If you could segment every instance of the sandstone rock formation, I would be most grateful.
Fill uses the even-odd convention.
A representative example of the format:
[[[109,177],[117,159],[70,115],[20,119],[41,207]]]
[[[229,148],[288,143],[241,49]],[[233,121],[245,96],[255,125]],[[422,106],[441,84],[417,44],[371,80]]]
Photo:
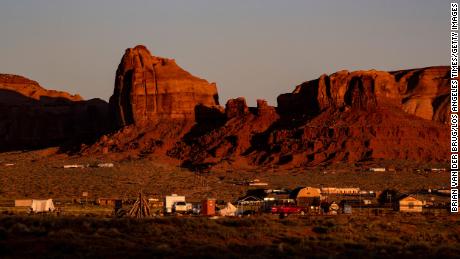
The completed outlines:
[[[239,117],[244,116],[247,112],[248,114],[249,110],[244,97],[238,97],[240,98],[232,99],[228,100],[225,107],[225,113],[227,118],[230,119],[235,117]]]
[[[424,69],[418,69],[399,71],[397,71],[390,73],[394,76],[398,83],[402,94],[402,101],[401,101],[403,110],[409,113],[425,119],[446,122],[450,121],[450,69],[447,67],[431,67]]]
[[[110,99],[111,123],[107,123],[107,105],[98,101],[82,101],[80,97],[43,89],[37,83],[24,78],[8,76],[3,77],[3,93],[0,97],[0,145],[9,146],[16,144],[21,147],[42,146],[77,139],[87,139],[107,131],[106,125],[114,125],[114,131],[82,151],[82,154],[97,153],[114,153],[138,157],[153,155],[179,161],[185,166],[194,167],[227,163],[233,166],[252,165],[308,166],[338,162],[350,163],[374,160],[447,161],[449,148],[449,67],[433,67],[389,72],[381,71],[342,71],[300,84],[292,93],[283,94],[278,97],[278,107],[269,106],[265,100],[257,100],[257,107],[248,107],[244,98],[231,99],[225,104],[225,109],[219,106],[216,86],[193,76],[179,67],[174,60],[152,56],[144,46],[138,46],[126,51],[116,72],[114,95]]]
[[[341,71],[328,76],[323,74],[318,80],[308,81],[296,87],[295,92],[279,95],[278,100],[278,107],[280,112],[284,114],[297,114],[316,115],[329,108],[358,108],[369,110],[380,105],[394,105],[398,106],[408,113],[425,119],[446,122],[446,113],[448,107],[450,84],[449,77],[450,73],[448,67],[432,67],[428,68],[389,72],[371,70],[351,72]]]
[[[227,162],[237,165],[246,164],[253,165],[276,164],[286,166],[315,165],[334,162],[353,162],[374,160],[447,161],[449,148],[449,131],[446,123],[449,117],[449,67],[432,67],[428,68],[389,72],[371,70],[354,72],[340,71],[329,76],[323,75],[317,80],[308,81],[300,85],[291,93],[278,96],[278,108],[270,107],[263,100],[257,101],[257,108],[249,108],[250,113],[246,111],[244,99],[230,100],[226,106],[227,121],[225,125],[192,140],[188,139],[177,144],[168,154],[183,160],[188,165],[211,164]]]
[[[262,99],[259,99],[255,102],[257,102],[256,112],[258,116],[272,116],[276,114],[277,114],[275,107],[271,106],[268,105],[267,101]]]
[[[184,138],[168,151],[168,155],[180,159],[183,165],[189,167],[195,167],[199,168],[203,165],[212,165],[224,161],[229,163],[244,164],[248,164],[246,157],[247,153],[256,148],[259,144],[255,137],[267,131],[273,123],[279,119],[274,107],[268,106],[264,100],[258,100],[258,108],[247,107],[244,98],[238,98],[229,101],[226,106],[226,111],[228,118],[225,123],[203,134],[186,135]]]
[[[108,116],[108,104],[101,100],[95,99],[84,102],[79,95],[73,95],[63,92],[44,89],[36,82],[21,76],[0,74],[0,151],[19,149],[29,149],[53,146],[60,146],[71,143],[76,144],[95,139],[105,132],[109,123]]]
[[[215,83],[210,84],[205,80],[197,78],[184,70],[177,65],[174,60],[152,56],[146,47],[142,46],[137,46],[133,48],[127,49],[116,72],[115,85],[114,93],[110,99],[110,104],[112,108],[118,127],[120,127],[132,124],[141,125],[160,119],[184,119],[193,121],[195,117],[196,107],[200,105],[211,108],[218,105],[218,97]]]

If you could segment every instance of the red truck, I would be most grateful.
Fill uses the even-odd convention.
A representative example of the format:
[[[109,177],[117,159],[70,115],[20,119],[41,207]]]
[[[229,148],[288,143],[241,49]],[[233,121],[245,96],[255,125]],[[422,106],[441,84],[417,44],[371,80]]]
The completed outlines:
[[[278,205],[280,206],[275,206],[271,207],[271,213],[276,214],[278,214],[286,216],[290,214],[297,214],[304,215],[305,213],[305,208],[293,205]]]

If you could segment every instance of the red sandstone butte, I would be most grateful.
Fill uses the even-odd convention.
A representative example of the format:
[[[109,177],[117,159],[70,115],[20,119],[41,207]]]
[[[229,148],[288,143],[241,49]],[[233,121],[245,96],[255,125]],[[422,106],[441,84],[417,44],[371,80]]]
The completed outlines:
[[[133,124],[138,125],[142,125],[160,119],[179,119],[194,120],[195,116],[195,109],[197,105],[202,105],[208,107],[213,107],[218,105],[218,97],[216,85],[194,76],[181,68],[176,64],[175,60],[152,56],[146,47],[140,45],[133,48],[128,48],[123,56],[116,72],[114,93],[110,99],[110,104],[115,115],[116,123],[119,127]]]

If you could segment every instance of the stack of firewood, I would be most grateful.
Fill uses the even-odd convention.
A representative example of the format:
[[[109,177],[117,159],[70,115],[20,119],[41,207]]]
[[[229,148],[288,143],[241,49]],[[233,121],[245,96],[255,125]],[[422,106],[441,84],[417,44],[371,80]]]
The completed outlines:
[[[139,192],[139,194],[138,198],[131,209],[128,214],[129,217],[140,218],[150,217],[151,215],[150,210],[148,205],[148,201],[143,197],[142,192]]]

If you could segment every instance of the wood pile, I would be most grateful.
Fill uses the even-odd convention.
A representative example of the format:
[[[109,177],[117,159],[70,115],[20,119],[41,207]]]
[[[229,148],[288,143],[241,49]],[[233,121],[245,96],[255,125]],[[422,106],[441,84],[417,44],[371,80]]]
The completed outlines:
[[[141,218],[150,217],[151,215],[148,202],[143,196],[141,192],[139,192],[139,194],[138,198],[131,209],[128,213],[129,218],[130,217],[137,218]]]

